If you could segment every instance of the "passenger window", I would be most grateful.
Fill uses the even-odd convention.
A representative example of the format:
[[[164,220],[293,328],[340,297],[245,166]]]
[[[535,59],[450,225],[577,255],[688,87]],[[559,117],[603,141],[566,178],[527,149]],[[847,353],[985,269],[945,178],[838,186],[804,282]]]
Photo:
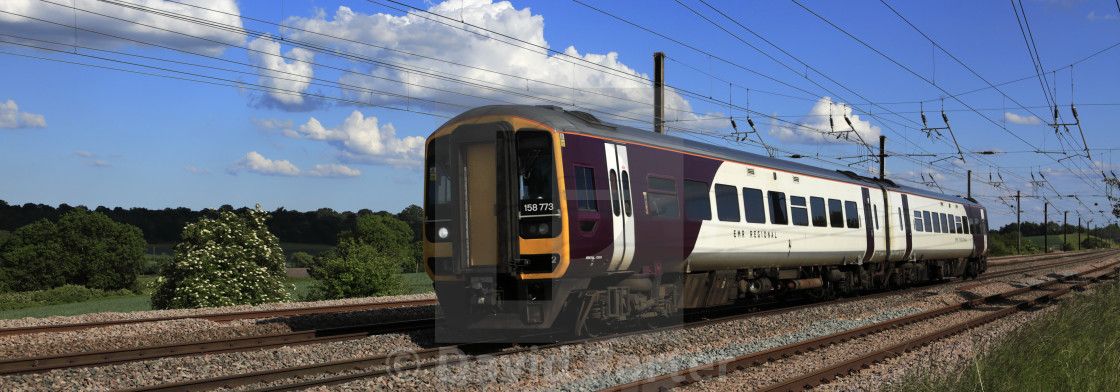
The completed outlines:
[[[708,184],[704,182],[689,180],[684,180],[684,192],[686,215],[687,219],[700,220],[711,220],[711,208]]]
[[[654,177],[649,177],[648,180],[649,189],[652,191],[662,191],[667,192],[676,193],[675,182],[674,180],[666,178]]]
[[[810,210],[812,217],[812,224],[816,227],[823,227],[827,226],[827,212],[826,212],[824,199],[817,197],[810,197]]]
[[[633,215],[632,208],[632,200],[631,193],[630,180],[627,169],[622,172],[622,178],[621,182],[622,192],[623,210],[625,215],[629,217]]]
[[[784,225],[788,224],[786,200],[785,194],[782,192],[768,191],[770,202],[769,208],[770,206],[771,224],[777,224]]]
[[[859,228],[860,224],[857,205],[854,201],[845,201],[845,208],[847,215],[847,228]]]
[[[904,219],[904,216],[901,208],[897,208],[898,219],[899,225],[899,230],[905,232],[906,228],[910,223],[908,219]]]
[[[948,223],[947,215],[943,213],[939,213],[944,234],[945,233],[951,233],[951,228]]]
[[[966,234],[971,234],[970,231],[970,226],[968,220],[969,219],[965,216],[966,217],[961,217],[960,216],[962,225],[963,233]]]
[[[739,203],[737,193],[737,188],[733,186],[722,184],[714,184],[714,190],[716,199],[717,213],[719,220],[731,222],[739,222],[741,218],[739,210]]]
[[[930,218],[930,212],[928,211],[922,211],[923,218],[925,226],[925,231],[928,232],[932,232],[933,230],[932,222]]]
[[[746,221],[750,223],[765,223],[764,202],[762,192],[761,190],[752,188],[743,188],[743,198]]]
[[[613,168],[609,172],[609,188],[611,199],[613,215],[616,216],[620,216],[620,206],[617,183],[617,173]]]
[[[655,177],[648,177],[648,184],[649,192],[645,192],[646,213],[652,216],[679,217],[678,198],[676,192],[675,181],[671,179]]]
[[[806,207],[806,201],[804,197],[796,196],[790,196],[791,221],[794,225],[803,226],[808,226],[809,224],[808,210]]]
[[[829,216],[830,226],[833,227],[840,228],[844,227],[844,218],[842,204],[841,200],[833,199],[828,199],[829,212],[830,218]]]
[[[578,201],[578,211],[597,211],[597,202],[595,196],[594,173],[593,168],[576,166],[575,171],[576,188]]]
[[[914,211],[914,232],[924,232],[924,226],[922,216],[922,211]]]
[[[877,208],[877,205],[873,205],[873,214],[874,220],[875,230],[879,230],[880,229],[879,216]]]
[[[933,232],[936,233],[942,233],[941,220],[938,213],[934,212],[932,214],[932,222]]]

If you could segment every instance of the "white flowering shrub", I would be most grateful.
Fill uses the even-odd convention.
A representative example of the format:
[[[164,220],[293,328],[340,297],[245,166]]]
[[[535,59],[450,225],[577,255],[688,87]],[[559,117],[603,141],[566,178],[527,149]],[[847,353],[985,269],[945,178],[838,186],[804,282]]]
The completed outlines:
[[[286,301],[291,299],[285,287],[285,264],[278,238],[269,232],[265,223],[269,215],[258,206],[242,216],[223,210],[217,219],[203,219],[184,228],[181,242],[175,246],[173,262],[163,271],[163,275],[157,279],[151,301],[153,309],[192,308],[213,307]]]

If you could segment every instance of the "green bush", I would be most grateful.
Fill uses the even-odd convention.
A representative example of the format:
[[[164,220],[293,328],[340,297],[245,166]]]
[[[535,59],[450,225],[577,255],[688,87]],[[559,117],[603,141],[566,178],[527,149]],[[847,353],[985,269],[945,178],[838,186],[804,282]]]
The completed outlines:
[[[1081,243],[1081,249],[1090,249],[1107,248],[1111,246],[1108,242],[1100,238],[1096,237],[1089,237],[1084,239]]]
[[[175,246],[173,262],[165,268],[157,282],[151,301],[154,309],[213,307],[286,301],[291,298],[285,287],[284,258],[277,237],[269,232],[265,222],[269,215],[257,205],[255,210],[248,210],[244,216],[239,216],[230,211],[220,211],[217,219],[203,219],[184,228],[181,242]]]
[[[421,248],[414,245],[412,230],[406,223],[390,215],[369,214],[359,217],[353,230],[343,231],[340,235],[340,244],[346,241],[370,245],[376,250],[377,254],[391,258],[397,261],[401,267],[412,271],[414,261],[419,261]]]
[[[165,267],[169,265],[173,262],[173,256],[166,254],[158,254],[154,255],[147,255],[141,270],[141,275],[160,275]]]
[[[112,221],[106,215],[81,208],[76,208],[62,216],[57,224],[45,219],[24,226],[18,229],[0,245],[0,270],[4,271],[0,278],[4,280],[3,288],[18,291],[43,290],[70,284],[105,290],[134,289],[143,263],[145,244],[141,231],[137,227]]]
[[[288,261],[288,267],[293,268],[306,268],[310,266],[313,262],[313,256],[306,252],[296,252],[292,254]]]
[[[109,291],[88,288],[76,285],[66,285],[46,290],[15,292],[0,294],[0,311],[33,307],[38,306],[83,302],[99,298],[134,295],[130,290],[124,289]]]
[[[351,240],[343,240],[334,251],[320,255],[309,271],[312,278],[317,280],[305,300],[319,300],[392,295],[402,293],[403,285],[398,269],[401,263],[399,255],[381,253],[373,245],[361,243]]]

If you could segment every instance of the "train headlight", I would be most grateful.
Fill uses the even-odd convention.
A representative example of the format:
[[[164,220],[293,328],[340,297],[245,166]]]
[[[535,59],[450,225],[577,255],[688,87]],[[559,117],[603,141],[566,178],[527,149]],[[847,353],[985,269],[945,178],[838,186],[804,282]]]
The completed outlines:
[[[447,239],[447,238],[449,234],[448,229],[444,227],[442,227],[438,229],[438,235],[440,239]]]
[[[538,231],[540,234],[544,234],[549,233],[549,227],[547,223],[541,223],[538,227]]]

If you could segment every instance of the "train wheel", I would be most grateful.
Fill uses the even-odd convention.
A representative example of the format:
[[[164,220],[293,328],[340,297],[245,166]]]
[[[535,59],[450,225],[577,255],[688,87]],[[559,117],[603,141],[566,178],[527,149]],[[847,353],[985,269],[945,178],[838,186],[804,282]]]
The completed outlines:
[[[852,274],[847,272],[844,274],[844,278],[836,282],[837,287],[837,291],[842,295],[847,296],[851,296],[854,291],[854,283]]]

